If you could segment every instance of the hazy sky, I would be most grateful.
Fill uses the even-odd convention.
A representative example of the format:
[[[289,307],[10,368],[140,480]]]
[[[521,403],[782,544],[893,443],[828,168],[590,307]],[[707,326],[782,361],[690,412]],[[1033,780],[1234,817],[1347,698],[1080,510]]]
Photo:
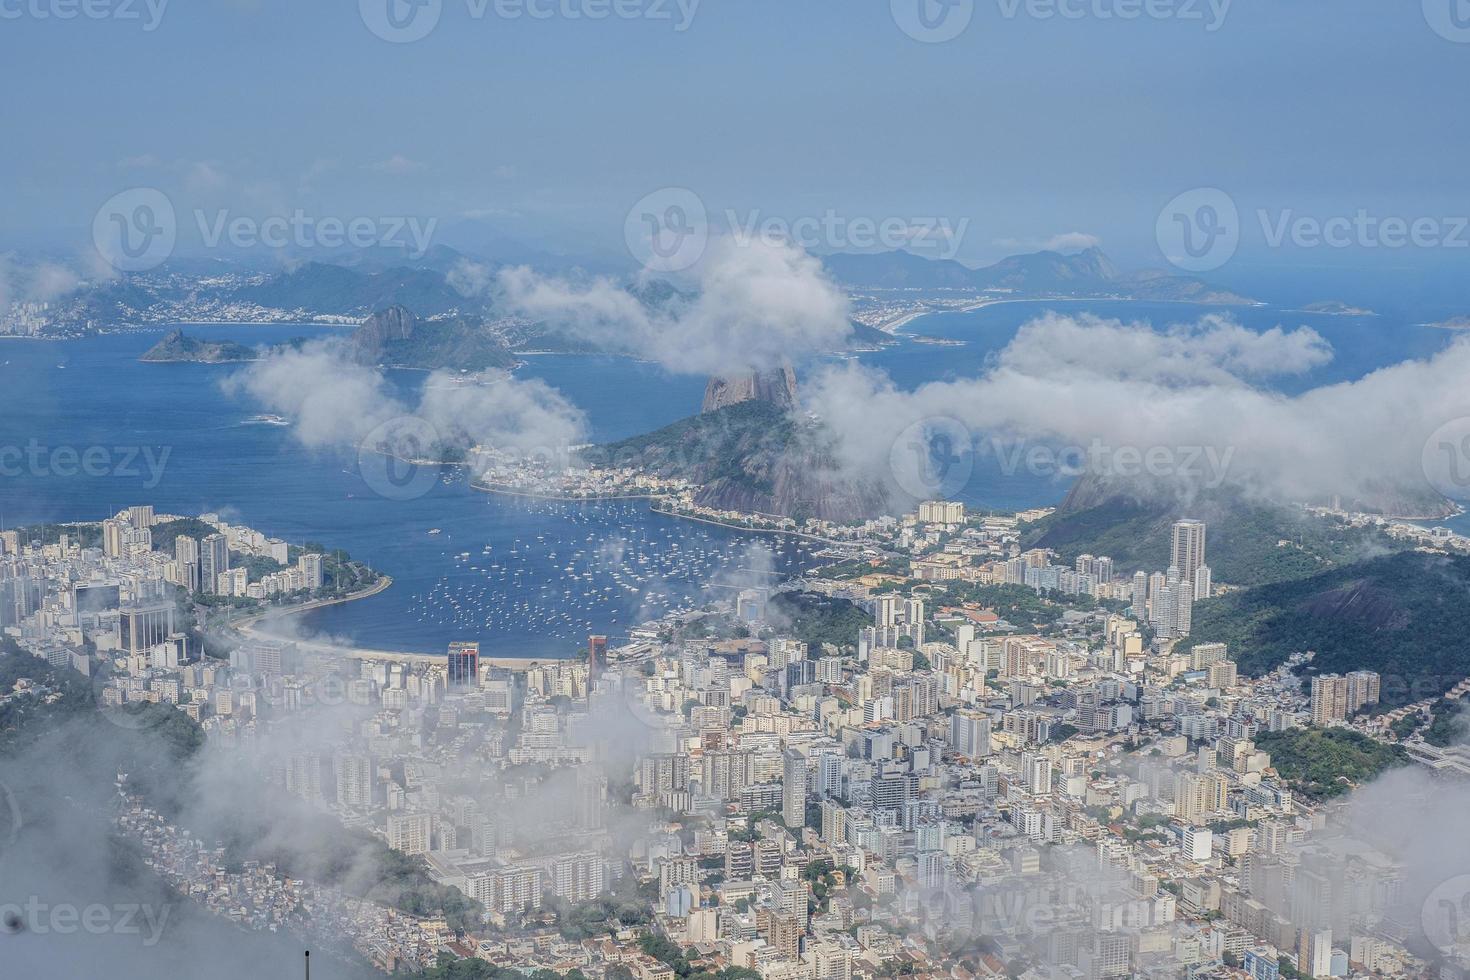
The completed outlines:
[[[615,250],[632,203],[666,185],[693,188],[714,213],[747,215],[969,221],[958,257],[974,263],[1047,243],[1096,240],[1126,264],[1160,263],[1154,224],[1166,202],[1193,187],[1223,188],[1243,214],[1242,254],[1263,244],[1257,209],[1296,215],[1450,218],[1470,213],[1463,97],[1470,88],[1470,28],[1461,44],[1445,0],[1304,0],[1148,0],[1168,17],[1120,18],[1145,0],[947,0],[974,6],[967,29],[942,44],[919,41],[918,2],[947,33],[939,0],[701,0],[556,0],[428,0],[415,22],[409,0],[222,0],[149,7],[144,0],[88,0],[103,17],[55,18],[79,0],[0,0],[0,61],[8,95],[0,104],[0,247],[84,241],[99,205],[131,186],[162,188],[186,216],[196,209],[260,216],[295,211],[333,217],[436,216],[441,231],[469,214],[514,240],[578,253]],[[395,44],[373,33],[393,34],[387,4],[395,3],[409,32],[434,24],[422,40]],[[1442,248],[1407,260],[1458,258],[1470,250]],[[1321,249],[1291,260],[1334,261],[1342,250]],[[567,17],[601,9],[639,16]],[[1076,16],[1039,16],[1059,2]]]

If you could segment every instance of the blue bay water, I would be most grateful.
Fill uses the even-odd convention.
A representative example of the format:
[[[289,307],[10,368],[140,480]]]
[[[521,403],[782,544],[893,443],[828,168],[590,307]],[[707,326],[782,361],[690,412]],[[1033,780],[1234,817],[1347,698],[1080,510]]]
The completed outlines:
[[[101,447],[119,464],[130,446],[168,452],[161,479],[152,487],[142,460],[132,459],[133,472],[98,477],[7,469],[0,479],[0,520],[6,527],[45,521],[97,520],[131,503],[151,502],[162,512],[194,514],[210,510],[293,542],[316,541],[345,549],[395,578],[393,587],[370,599],[326,608],[303,617],[305,625],[359,646],[422,652],[441,652],[451,640],[478,639],[489,655],[572,656],[592,631],[621,636],[635,619],[705,595],[723,595],[769,552],[778,572],[799,569],[811,561],[809,546],[786,538],[752,535],[652,514],[641,500],[576,504],[528,500],[476,492],[452,475],[416,501],[387,500],[373,493],[357,471],[355,453],[307,450],[287,427],[250,421],[265,409],[222,386],[239,365],[143,364],[136,358],[159,338],[153,331],[105,335],[75,342],[0,340],[0,447]],[[929,316],[910,324],[906,332],[963,341],[959,348],[910,342],[858,357],[867,366],[887,371],[902,389],[937,380],[977,376],[1022,324],[1047,310],[1166,324],[1192,322],[1211,310],[1186,304],[1051,302],[995,304],[972,312]],[[705,379],[674,376],[651,364],[611,357],[536,356],[520,372],[557,387],[588,414],[592,438],[600,442],[648,431],[697,411]],[[1406,357],[1428,356],[1452,340],[1446,331],[1417,326],[1415,316],[1349,317],[1255,308],[1220,310],[1254,329],[1310,325],[1335,347],[1332,363],[1278,385],[1285,392],[1352,379]],[[993,459],[982,458],[961,497],[973,506],[1009,510],[1058,502],[1070,486],[1067,478],[1003,474]],[[257,344],[335,332],[314,326],[190,326],[190,334]],[[418,372],[389,372],[389,382],[409,401],[426,376]]]

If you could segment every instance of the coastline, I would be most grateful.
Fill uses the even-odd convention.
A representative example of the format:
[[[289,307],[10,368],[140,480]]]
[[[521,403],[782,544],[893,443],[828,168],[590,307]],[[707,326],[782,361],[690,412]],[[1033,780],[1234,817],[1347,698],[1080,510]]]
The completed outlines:
[[[381,573],[378,580],[367,588],[341,596],[312,600],[299,605],[251,614],[229,623],[230,627],[248,635],[262,622],[274,619],[284,619],[312,610],[368,598],[384,591],[393,584],[393,577]]]
[[[522,498],[577,503],[623,500],[639,500],[660,501],[662,497],[652,494],[608,494],[579,496],[514,490],[487,484],[471,483],[471,488],[481,492]],[[852,543],[822,537],[791,529],[753,527],[664,509],[650,504],[650,512],[673,518],[687,520],[732,530],[751,533],[781,535],[803,539],[829,545],[839,546]]]
[[[342,596],[316,600],[286,609],[253,614],[231,623],[230,627],[248,638],[273,639],[289,639],[302,649],[319,655],[354,660],[415,663],[443,663],[444,655],[347,646],[312,640],[304,640],[271,631],[266,626],[273,622],[280,622],[305,612],[364,599],[379,594],[394,583],[392,577],[384,574],[370,587]],[[538,663],[555,661],[559,658],[482,657],[481,662],[514,670],[525,670]]]

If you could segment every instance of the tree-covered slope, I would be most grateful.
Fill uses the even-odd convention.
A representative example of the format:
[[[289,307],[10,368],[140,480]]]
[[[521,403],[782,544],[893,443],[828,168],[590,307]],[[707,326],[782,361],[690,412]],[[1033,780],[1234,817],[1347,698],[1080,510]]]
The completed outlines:
[[[1227,642],[1244,672],[1257,675],[1274,668],[1295,652],[1315,651],[1312,667],[1321,673],[1368,669],[1384,675],[1383,698],[1386,703],[1401,703],[1445,690],[1470,674],[1470,558],[1401,552],[1338,567],[1310,577],[1258,587],[1207,600],[1196,605],[1192,632],[1186,643]]]

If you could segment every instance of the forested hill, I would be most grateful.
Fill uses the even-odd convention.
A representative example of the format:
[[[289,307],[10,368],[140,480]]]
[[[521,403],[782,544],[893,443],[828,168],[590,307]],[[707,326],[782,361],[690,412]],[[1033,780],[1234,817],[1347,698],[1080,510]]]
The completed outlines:
[[[1342,522],[1315,517],[1298,508],[1244,499],[1234,494],[1196,497],[1192,502],[1140,500],[1120,495],[1081,510],[1062,510],[1024,529],[1023,545],[1053,549],[1069,562],[1081,554],[1110,555],[1119,571],[1164,571],[1170,562],[1171,523],[1182,518],[1196,518],[1207,522],[1207,559],[1216,582],[1246,587],[1301,578],[1402,546],[1379,532],[1354,528]]]
[[[1182,646],[1215,641],[1228,643],[1243,672],[1254,675],[1268,672],[1296,652],[1315,651],[1312,669],[1324,673],[1368,669],[1383,674],[1383,700],[1390,704],[1404,703],[1444,691],[1470,674],[1470,558],[1404,551],[1338,567],[1310,577],[1244,590],[1196,604],[1192,632]]]

